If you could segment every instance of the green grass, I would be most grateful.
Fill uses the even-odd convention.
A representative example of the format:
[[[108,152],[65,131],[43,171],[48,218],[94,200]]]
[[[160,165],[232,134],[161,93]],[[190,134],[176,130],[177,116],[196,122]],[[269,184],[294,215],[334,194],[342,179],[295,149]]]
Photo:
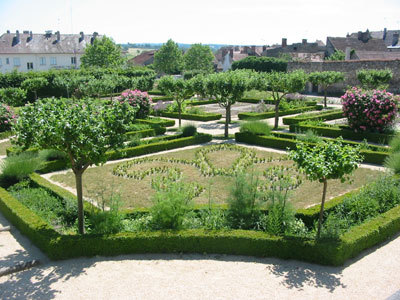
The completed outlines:
[[[243,98],[249,98],[262,100],[260,99],[272,99],[272,95],[270,92],[264,91],[250,90],[245,92]]]
[[[121,177],[112,174],[114,168],[121,163],[116,163],[88,169],[83,175],[84,195],[95,200],[99,193],[108,198],[112,190],[120,194],[123,208],[151,207],[151,198],[155,192],[151,187],[151,181],[156,175],[149,175],[140,180]],[[206,177],[202,175],[198,167],[188,164],[154,161],[149,161],[129,166],[128,171],[143,172],[155,167],[177,168],[183,173],[184,179],[188,182],[196,182],[205,189],[194,201],[197,204],[208,204],[208,189],[211,187],[211,197],[215,204],[225,204],[229,196],[230,188],[234,181],[233,177],[219,175]],[[374,180],[380,172],[361,168],[352,175],[353,183],[342,183],[338,180],[331,180],[328,185],[327,197],[329,199],[359,187]],[[322,193],[322,184],[308,181],[303,177],[303,182],[297,190],[293,192],[290,199],[295,208],[303,208],[319,203]],[[293,162],[280,154],[266,151],[256,150],[255,154],[260,158],[264,158],[273,161],[254,164],[248,168],[248,172],[252,171],[262,174],[263,171],[272,166],[293,166]],[[209,161],[216,167],[225,168],[231,165],[240,155],[239,151],[227,149],[211,152],[206,155]],[[186,150],[151,156],[151,158],[163,158],[191,160],[196,160],[195,154],[200,148]],[[57,175],[52,176],[51,179],[65,184],[71,188],[75,188],[75,178],[70,170],[67,174]],[[291,170],[295,176],[298,171]]]

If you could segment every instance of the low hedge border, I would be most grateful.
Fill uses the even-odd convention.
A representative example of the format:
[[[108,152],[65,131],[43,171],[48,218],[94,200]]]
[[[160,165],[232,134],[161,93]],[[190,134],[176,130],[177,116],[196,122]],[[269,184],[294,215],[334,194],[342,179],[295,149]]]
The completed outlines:
[[[150,95],[165,96],[165,93],[162,92],[158,90],[152,90],[148,91],[149,96]]]
[[[256,104],[260,103],[260,102],[262,99],[265,104],[274,105],[275,105],[275,100],[271,99],[265,99],[247,98],[242,98],[237,102],[248,103]],[[314,100],[308,100],[310,101],[305,101],[306,106],[316,106],[318,102]],[[289,103],[292,101],[288,101]]]
[[[272,118],[275,117],[275,111],[271,111],[272,112],[257,113],[251,112],[239,113],[237,117],[241,120],[251,120]],[[279,111],[279,116],[282,116],[295,114],[303,112],[317,110],[321,110],[323,106],[321,105],[317,105],[315,106],[310,106],[287,110],[283,111]]]
[[[171,96],[154,96],[156,97],[151,97],[153,102],[164,101],[172,101],[173,99],[173,97]]]
[[[400,231],[400,205],[379,216],[351,229],[340,237],[340,241],[314,240],[309,240],[292,237],[278,237],[262,232],[240,230],[220,231],[200,230],[164,231],[133,233],[122,233],[110,235],[62,235],[56,232],[51,226],[9,194],[6,190],[0,188],[0,210],[12,224],[13,224],[37,246],[52,259],[65,259],[84,256],[129,254],[138,253],[216,253],[238,255],[247,255],[264,257],[271,256],[286,259],[295,259],[327,265],[341,265],[349,258],[356,256],[363,250],[379,243],[391,237]],[[46,186],[57,194],[64,195],[64,191],[58,191],[58,187],[50,185],[43,179],[33,175],[31,179],[41,186]],[[319,207],[314,207],[307,210],[314,211]]]
[[[153,126],[167,127],[171,127],[175,125],[175,120],[161,119],[149,118],[147,119],[136,119],[135,122],[138,123],[147,124]]]
[[[241,142],[254,145],[285,150],[290,149],[296,149],[296,140],[292,138],[285,138],[274,136],[263,136],[255,135],[247,133],[235,133],[235,139],[237,142]],[[388,152],[382,152],[367,150],[362,150],[360,151],[364,158],[363,163],[369,163],[373,164],[382,165],[389,154]],[[311,142],[307,144],[313,145]]]
[[[217,104],[218,102],[218,100],[212,99],[210,100],[193,100],[184,102],[188,105],[195,106],[197,106],[209,104]]]
[[[218,120],[222,118],[222,114],[216,114],[210,113],[204,114],[198,115],[200,114],[194,114],[182,113],[181,115],[181,119],[188,120],[201,121],[205,122],[209,121]],[[161,112],[161,116],[171,118],[179,118],[179,114],[174,112]]]
[[[294,117],[289,117],[283,118],[283,124],[288,125],[295,124],[308,120],[320,120],[325,121],[339,119],[343,118],[343,114],[342,110],[336,110],[332,111],[327,111],[327,112],[323,114],[321,113],[315,116],[306,116],[302,117],[301,115]]]
[[[370,142],[382,144],[388,144],[389,142],[394,136],[393,134],[377,133],[365,132],[359,133],[352,131],[349,127],[341,126],[340,128],[327,126],[316,126],[300,123],[296,124],[292,124],[288,126],[291,132],[302,132],[306,131],[310,129],[317,134],[327,137],[337,138],[337,137],[341,136],[345,139],[353,140],[358,141],[362,141],[365,139]]]

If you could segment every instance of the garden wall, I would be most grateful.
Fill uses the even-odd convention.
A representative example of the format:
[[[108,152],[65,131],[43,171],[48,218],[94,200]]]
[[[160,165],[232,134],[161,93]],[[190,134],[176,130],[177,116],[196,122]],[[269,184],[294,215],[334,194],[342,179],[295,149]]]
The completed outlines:
[[[356,71],[363,69],[390,69],[394,74],[389,86],[388,91],[396,93],[400,93],[400,60],[352,60],[348,61],[334,61],[312,62],[288,62],[288,71],[292,71],[301,69],[308,73],[319,71],[319,72],[326,71],[337,71],[345,73],[346,78],[344,82],[333,85],[332,87],[328,89],[329,93],[334,94],[343,94],[347,86],[351,86],[360,85],[360,83],[357,79],[356,75]],[[306,92],[312,92],[312,84],[307,84]]]

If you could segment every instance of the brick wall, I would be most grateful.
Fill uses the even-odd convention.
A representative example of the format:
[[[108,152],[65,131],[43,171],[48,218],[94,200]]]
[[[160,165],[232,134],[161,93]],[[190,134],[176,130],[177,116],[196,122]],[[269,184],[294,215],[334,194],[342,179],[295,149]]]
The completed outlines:
[[[389,85],[388,91],[400,94],[400,60],[353,60],[351,61],[335,61],[313,62],[288,62],[288,71],[291,71],[301,69],[308,73],[316,71],[337,71],[345,73],[346,78],[344,82],[332,86],[328,91],[332,94],[343,94],[347,86],[361,85],[356,76],[356,71],[362,69],[390,69],[393,73],[393,77]],[[308,92],[311,92],[311,85],[308,85]]]

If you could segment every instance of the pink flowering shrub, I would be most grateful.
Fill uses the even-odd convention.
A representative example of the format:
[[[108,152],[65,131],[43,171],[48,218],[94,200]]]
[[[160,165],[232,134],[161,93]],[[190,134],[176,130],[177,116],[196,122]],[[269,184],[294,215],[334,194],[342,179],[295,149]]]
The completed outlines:
[[[364,91],[358,88],[354,87],[349,90],[341,97],[343,106],[342,107],[344,115],[347,118],[349,126],[357,132],[362,131],[383,132],[393,124],[397,114],[397,100],[392,94],[385,91],[376,90]]]
[[[147,118],[150,112],[150,108],[152,103],[152,99],[151,98],[148,94],[147,92],[143,92],[139,90],[124,90],[118,100],[121,101],[126,101],[133,107],[137,109],[138,109],[136,113],[136,118],[142,119]]]
[[[0,132],[2,132],[10,130],[12,126],[15,122],[16,121],[16,117],[11,110],[10,107],[3,104],[1,104],[0,107]]]

